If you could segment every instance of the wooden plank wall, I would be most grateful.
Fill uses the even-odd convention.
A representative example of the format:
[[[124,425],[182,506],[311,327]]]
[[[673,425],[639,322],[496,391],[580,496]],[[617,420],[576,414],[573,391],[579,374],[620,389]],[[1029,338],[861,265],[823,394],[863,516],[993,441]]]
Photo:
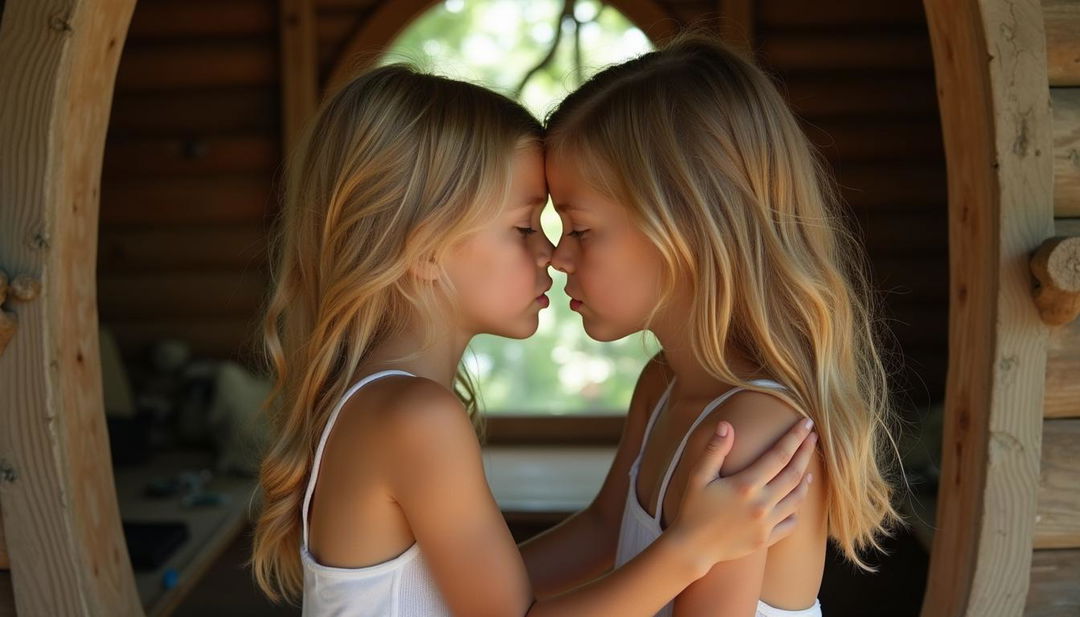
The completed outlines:
[[[273,209],[273,182],[280,160],[280,120],[278,3],[273,0],[156,0],[137,3],[118,73],[103,169],[98,270],[99,308],[102,321],[114,329],[123,354],[129,357],[160,337],[178,337],[190,341],[195,352],[222,357],[244,357],[244,349],[255,332],[254,321],[267,286],[266,234]]]
[[[870,257],[874,287],[882,292],[888,324],[896,338],[896,389],[906,405],[922,407],[943,397],[947,362],[948,312],[947,192],[944,154],[936,99],[932,53],[921,1],[865,2],[858,0],[829,0],[815,4],[812,11],[801,0],[759,0],[755,5],[754,47],[761,65],[778,77],[809,136],[829,161]]]
[[[1046,371],[1043,440],[1031,583],[1025,615],[1041,617],[1061,617],[1080,614],[1080,463],[1080,319],[1050,330]],[[1047,43],[1048,73],[1053,111],[1054,157],[1054,208],[1056,235],[1080,236],[1080,3],[1075,0],[1042,0]]]
[[[343,52],[350,38],[363,24],[379,4],[379,0],[314,0],[316,16],[316,37],[319,84],[324,85],[331,71]]]

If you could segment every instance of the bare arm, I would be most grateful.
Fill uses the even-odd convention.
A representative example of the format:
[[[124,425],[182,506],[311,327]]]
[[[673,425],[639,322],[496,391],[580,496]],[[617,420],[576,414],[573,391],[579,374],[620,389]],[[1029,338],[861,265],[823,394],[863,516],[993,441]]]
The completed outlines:
[[[814,478],[805,501],[798,511],[798,527],[792,534],[771,547],[759,549],[741,558],[715,564],[706,575],[689,585],[674,601],[674,617],[753,617],[756,613],[757,601],[763,597],[768,574],[775,572],[779,582],[773,586],[771,598],[777,608],[793,610],[810,607],[820,582],[820,570],[827,528],[825,522],[825,485],[820,459],[815,455],[808,467]],[[777,398],[764,393],[739,393],[716,413],[737,427],[739,438],[722,467],[721,474],[727,476],[739,472],[768,450],[787,430],[791,424],[801,420],[799,413]],[[692,457],[707,443],[708,431],[696,431],[688,445],[686,455]],[[673,484],[673,513],[677,511],[679,497],[688,471],[681,465]],[[770,563],[769,559],[777,560],[778,556],[791,564]],[[716,421],[715,416],[704,424]]]
[[[583,617],[652,615],[719,560],[742,556],[791,530],[780,523],[805,491],[805,483],[788,483],[769,493],[761,480],[771,478],[786,465],[800,479],[806,460],[790,456],[796,449],[789,446],[788,461],[777,458],[733,480],[716,478],[734,436],[711,438],[700,463],[689,476],[685,503],[679,519],[663,537],[621,569],[589,584],[553,598],[534,601],[525,566],[487,486],[483,471],[480,449],[463,410],[451,394],[433,385],[420,396],[404,397],[396,403],[409,408],[395,411],[394,427],[386,434],[398,455],[390,483],[393,495],[403,510],[435,580],[453,614],[481,617],[546,617],[560,615]],[[798,444],[806,434],[793,432],[789,441]]]
[[[557,525],[520,545],[535,593],[542,598],[576,587],[611,570],[617,546],[619,526],[628,489],[628,473],[640,447],[648,417],[671,377],[657,355],[646,364],[637,382],[614,460],[598,493],[589,506]]]

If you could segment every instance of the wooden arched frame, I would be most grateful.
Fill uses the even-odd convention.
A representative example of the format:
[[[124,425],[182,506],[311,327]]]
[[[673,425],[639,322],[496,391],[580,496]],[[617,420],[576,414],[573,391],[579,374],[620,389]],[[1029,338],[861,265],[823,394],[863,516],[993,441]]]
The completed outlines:
[[[933,52],[948,176],[950,279],[949,353],[942,468],[934,541],[922,616],[1022,615],[1030,579],[1041,449],[1047,332],[1033,301],[1029,259],[1042,241],[1054,235],[1051,119],[1044,24],[1040,0],[924,0]]]
[[[43,284],[39,299],[17,308],[19,324],[14,338],[0,357],[0,468],[0,500],[17,613],[20,617],[74,615],[143,615],[121,527],[106,431],[98,338],[96,268],[100,174],[115,76],[135,0],[8,0],[0,22],[0,148],[0,267],[12,275],[31,275]]]
[[[95,273],[100,172],[115,71],[135,0],[8,0],[0,24],[0,57],[14,60],[0,63],[0,264],[12,275],[28,274],[43,282],[41,298],[18,309],[19,329],[0,361],[0,501],[18,615],[142,615],[121,531],[107,445],[98,354]],[[1014,616],[1022,613],[1028,585],[1040,454],[1046,332],[1032,301],[1028,260],[1031,252],[1052,233],[1050,124],[1043,23],[1038,0],[924,0],[932,39],[948,165],[951,287],[949,376],[942,487],[924,616]],[[419,11],[431,2],[402,1]]]

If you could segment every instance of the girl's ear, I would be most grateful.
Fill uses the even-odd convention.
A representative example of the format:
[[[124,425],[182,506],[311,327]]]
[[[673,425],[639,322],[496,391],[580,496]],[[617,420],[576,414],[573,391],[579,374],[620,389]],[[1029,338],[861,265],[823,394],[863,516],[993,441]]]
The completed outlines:
[[[418,280],[426,282],[432,282],[438,280],[441,275],[441,270],[433,257],[427,257],[413,263],[409,269],[410,274]]]

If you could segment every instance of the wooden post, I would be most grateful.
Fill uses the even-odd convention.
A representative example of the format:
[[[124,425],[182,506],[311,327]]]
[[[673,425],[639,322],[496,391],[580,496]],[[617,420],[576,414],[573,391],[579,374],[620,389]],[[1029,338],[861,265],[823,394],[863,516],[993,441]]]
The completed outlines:
[[[1032,300],[1028,256],[1053,232],[1051,128],[1042,15],[1039,0],[924,0],[932,43],[948,173],[950,277],[949,363],[940,494],[928,584],[923,606],[923,617],[984,617],[1021,615],[1029,585],[1040,456],[1047,331]]]
[[[27,275],[43,283],[39,299],[16,307],[19,325],[0,361],[0,501],[16,612],[20,617],[85,615],[136,616],[142,613],[120,524],[105,422],[97,333],[95,273],[100,173],[115,74],[135,0],[7,0],[0,27],[0,147],[0,265],[11,274]]]
[[[288,156],[301,132],[304,125],[313,115],[317,107],[318,92],[317,63],[314,8],[311,0],[280,0],[280,43],[282,103],[282,133],[284,152]]]
[[[755,45],[754,0],[720,0],[718,11],[722,16],[721,34],[725,41],[743,48],[752,53]]]

